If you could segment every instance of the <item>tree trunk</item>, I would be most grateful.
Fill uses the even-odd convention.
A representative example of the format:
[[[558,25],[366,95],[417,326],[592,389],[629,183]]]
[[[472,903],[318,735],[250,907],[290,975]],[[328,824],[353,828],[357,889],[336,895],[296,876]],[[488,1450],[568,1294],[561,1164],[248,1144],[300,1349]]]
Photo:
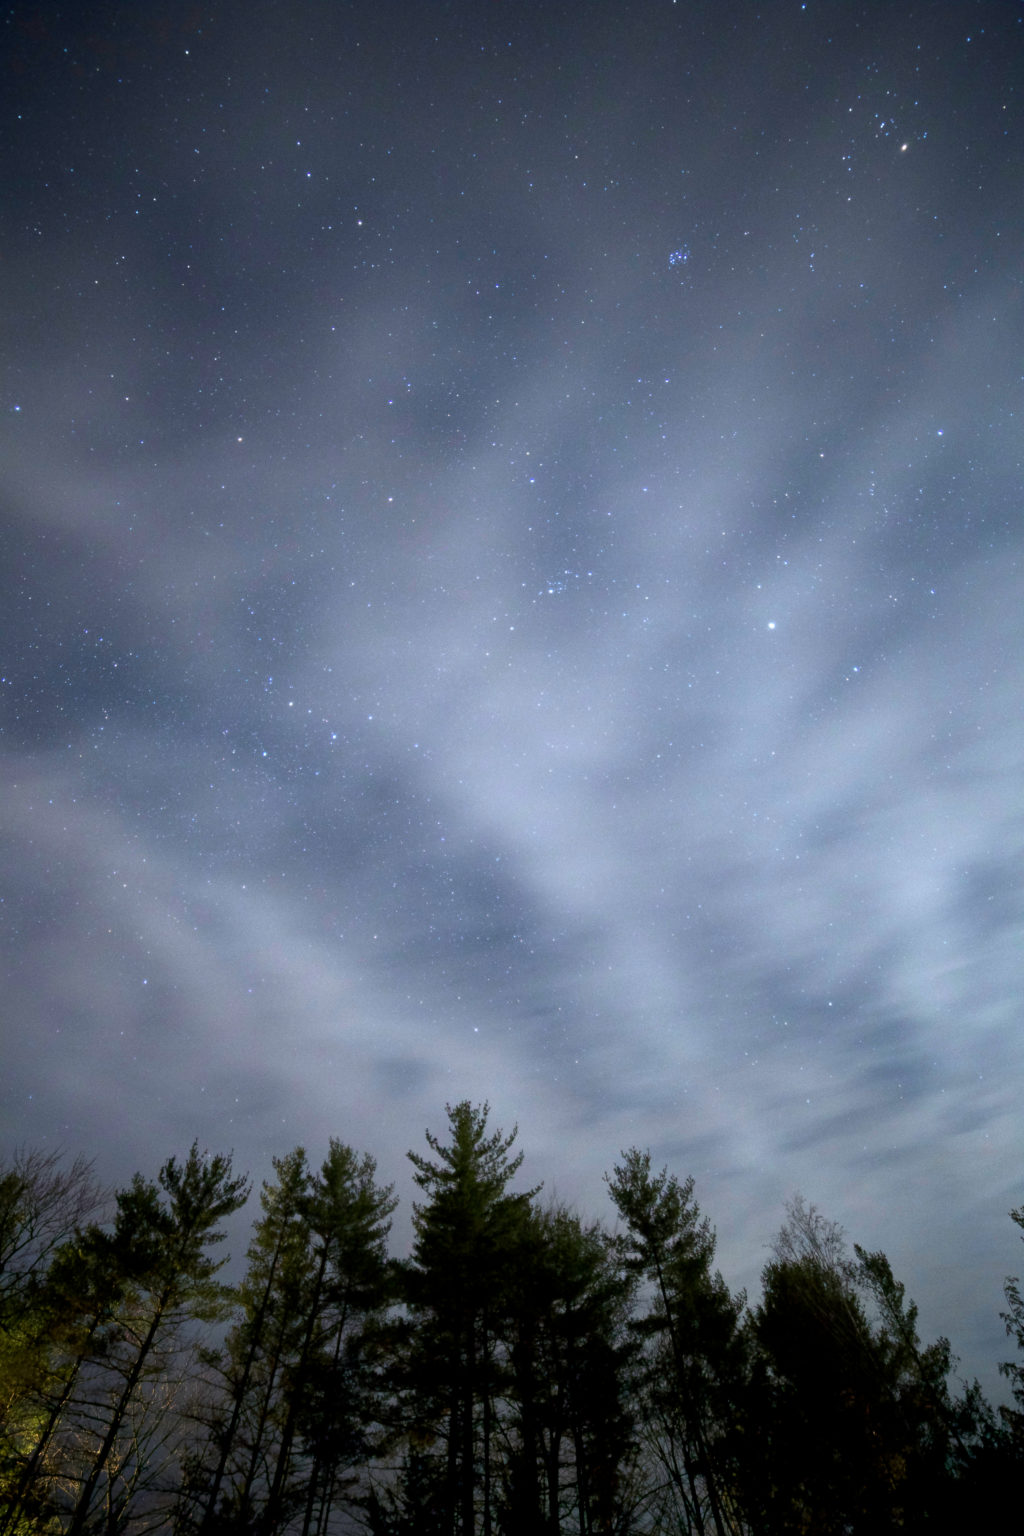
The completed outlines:
[[[124,1389],[119,1399],[99,1452],[79,1497],[67,1536],[81,1536],[96,1487],[109,1458],[132,1397],[138,1384],[164,1315],[166,1300],[163,1296],[156,1308],[145,1338],[137,1354]]]

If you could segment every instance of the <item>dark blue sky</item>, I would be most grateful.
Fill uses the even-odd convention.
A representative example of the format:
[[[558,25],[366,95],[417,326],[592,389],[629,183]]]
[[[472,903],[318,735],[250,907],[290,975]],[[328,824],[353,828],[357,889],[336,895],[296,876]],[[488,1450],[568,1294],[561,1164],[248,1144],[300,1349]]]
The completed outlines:
[[[318,1159],[332,1134],[374,1154],[409,1202],[405,1151],[444,1126],[445,1101],[489,1099],[496,1124],[519,1122],[528,1178],[604,1213],[601,1173],[632,1143],[696,1181],[730,1284],[755,1284],[786,1199],[798,1189],[869,1248],[884,1247],[924,1315],[992,1385],[1002,1277],[1020,1263],[1007,1213],[1022,1189],[1022,642],[1021,11],[1016,4],[382,4],[47,8],[10,5],[3,38],[4,335],[1,347],[4,1139],[92,1153],[111,1179],[154,1167],[197,1137],[255,1172],[301,1140]]]

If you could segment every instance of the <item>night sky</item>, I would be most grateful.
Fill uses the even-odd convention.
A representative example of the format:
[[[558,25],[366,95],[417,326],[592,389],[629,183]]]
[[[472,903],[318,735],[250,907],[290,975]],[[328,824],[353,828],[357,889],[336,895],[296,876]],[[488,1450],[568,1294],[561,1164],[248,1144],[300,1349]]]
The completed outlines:
[[[1022,561],[1023,29],[1019,4],[708,3],[261,3],[8,5],[2,37],[2,740],[3,1150],[25,1143],[95,1155],[103,1176],[122,1182],[201,1141],[257,1176],[300,1141],[319,1162],[332,1134],[373,1155],[403,1198],[398,1249],[414,1192],[404,1152],[445,1129],[445,1102],[490,1100],[493,1125],[519,1124],[525,1178],[590,1213],[611,1213],[600,1176],[633,1143],[695,1182],[729,1283],[754,1288],[786,1200],[799,1190],[865,1246],[884,1249],[937,1332],[992,1386],[1003,1278],[1022,1264],[1008,1209],[1024,1200]]]

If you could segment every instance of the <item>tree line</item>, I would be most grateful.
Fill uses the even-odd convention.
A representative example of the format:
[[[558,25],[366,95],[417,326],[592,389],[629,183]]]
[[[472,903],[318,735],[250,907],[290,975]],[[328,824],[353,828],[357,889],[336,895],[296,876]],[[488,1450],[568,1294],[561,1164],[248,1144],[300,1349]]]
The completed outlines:
[[[335,1536],[543,1536],[645,1533],[757,1536],[949,1531],[1007,1516],[1024,1470],[1024,1364],[1005,1362],[1013,1402],[992,1408],[976,1383],[960,1382],[948,1340],[921,1342],[916,1310],[883,1253],[848,1246],[841,1228],[798,1198],[791,1205],[763,1272],[760,1302],[731,1291],[714,1265],[715,1233],[694,1198],[694,1181],[653,1169],[649,1153],[631,1148],[606,1177],[614,1227],[513,1187],[523,1159],[514,1138],[488,1127],[488,1106],[449,1105],[447,1131],[409,1155],[418,1192],[408,1259],[389,1255],[394,1188],[377,1182],[375,1161],[334,1139],[318,1169],[301,1147],[274,1161],[274,1177],[263,1184],[241,1281],[227,1286],[219,1277],[224,1224],[251,1193],[226,1156],[191,1151],[110,1194],[97,1187],[90,1163],[27,1149],[0,1166],[0,1536]],[[1015,1278],[1006,1283],[1006,1331],[1024,1351],[1024,1297]]]

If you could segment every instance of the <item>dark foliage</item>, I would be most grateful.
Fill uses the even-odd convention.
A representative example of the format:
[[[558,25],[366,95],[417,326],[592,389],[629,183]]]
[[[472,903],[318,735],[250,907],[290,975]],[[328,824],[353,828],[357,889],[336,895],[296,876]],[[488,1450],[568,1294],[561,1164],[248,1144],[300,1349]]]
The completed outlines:
[[[976,1385],[959,1381],[948,1341],[921,1342],[916,1310],[883,1253],[848,1247],[841,1229],[798,1199],[788,1209],[753,1309],[714,1270],[715,1234],[694,1199],[694,1181],[652,1171],[650,1154],[630,1148],[608,1178],[618,1231],[513,1187],[523,1159],[512,1133],[488,1129],[488,1106],[449,1105],[447,1137],[427,1133],[428,1155],[409,1153],[423,1201],[414,1208],[415,1246],[403,1264],[387,1253],[394,1194],[376,1183],[375,1162],[335,1140],[318,1170],[300,1147],[275,1161],[275,1178],[263,1186],[243,1280],[230,1290],[218,1280],[221,1225],[249,1194],[227,1158],[191,1151],[105,1200],[85,1162],[22,1151],[0,1170],[0,1536],[343,1536],[528,1536],[696,1533],[708,1536],[868,1536],[878,1532],[941,1533],[997,1522],[1024,1470],[1024,1366],[1004,1363],[1014,1401],[993,1412]],[[1020,1284],[1007,1280],[1007,1334],[1024,1349]]]

